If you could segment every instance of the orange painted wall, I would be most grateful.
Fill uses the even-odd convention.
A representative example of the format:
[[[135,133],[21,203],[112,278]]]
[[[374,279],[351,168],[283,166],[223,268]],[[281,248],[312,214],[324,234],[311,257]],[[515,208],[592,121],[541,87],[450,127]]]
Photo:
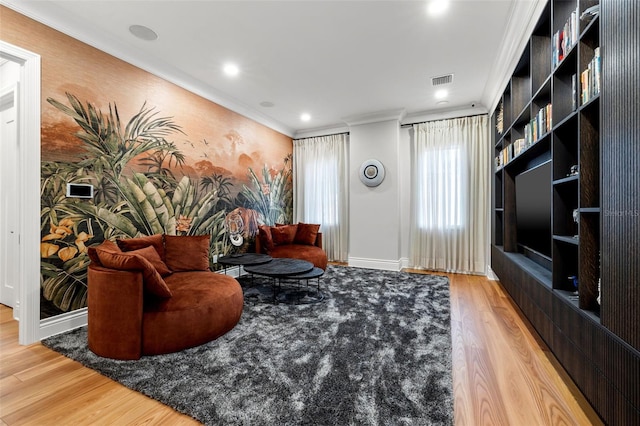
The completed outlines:
[[[108,112],[109,104],[116,103],[121,117],[131,117],[138,112],[145,101],[147,105],[156,108],[160,115],[171,117],[184,131],[186,135],[176,135],[174,141],[187,158],[185,171],[205,173],[213,168],[221,167],[232,173],[237,179],[245,180],[247,168],[261,169],[264,164],[277,169],[282,167],[283,159],[293,151],[291,138],[192,93],[176,85],[39,23],[8,8],[0,5],[0,38],[4,41],[38,54],[42,56],[42,160],[70,159],[70,155],[78,152],[78,141],[72,135],[76,124],[47,102],[47,98],[51,97],[62,102],[66,102],[65,92],[71,92],[83,102],[89,101],[104,112]]]

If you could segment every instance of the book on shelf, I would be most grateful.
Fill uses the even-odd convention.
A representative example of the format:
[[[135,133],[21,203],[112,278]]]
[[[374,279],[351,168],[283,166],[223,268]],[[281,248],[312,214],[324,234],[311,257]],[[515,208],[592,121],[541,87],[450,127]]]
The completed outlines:
[[[545,134],[552,130],[552,106],[549,102],[545,107],[540,109],[536,115],[529,123],[525,125],[524,131],[525,137],[525,148],[533,144]]]
[[[571,79],[572,83],[572,111],[575,111],[577,108],[577,95],[578,91],[577,84],[577,74],[573,74]]]
[[[524,126],[524,137],[516,139],[514,142],[503,148],[495,158],[495,162],[496,170],[504,166],[528,148],[533,145],[541,138],[552,129],[552,104],[548,103],[545,107],[541,108],[532,120]]]
[[[589,101],[600,93],[601,81],[601,66],[600,47],[597,47],[594,51],[594,58],[589,63],[586,69],[582,71],[580,79],[581,81],[581,104],[583,105],[589,102]]]
[[[562,29],[553,34],[552,50],[552,64],[554,68],[561,62],[578,40],[579,23],[578,20],[578,8],[577,10],[572,11],[569,17],[565,23]]]
[[[501,100],[499,105],[498,112],[496,119],[496,129],[499,134],[502,134],[504,129],[504,104],[502,100]]]

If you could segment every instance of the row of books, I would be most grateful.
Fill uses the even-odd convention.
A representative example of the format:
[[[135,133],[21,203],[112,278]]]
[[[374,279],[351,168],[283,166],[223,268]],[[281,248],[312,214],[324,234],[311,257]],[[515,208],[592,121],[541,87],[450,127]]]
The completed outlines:
[[[518,156],[525,148],[525,138],[521,138],[516,140],[512,143],[500,151],[500,153],[495,158],[495,167],[497,171],[499,169],[508,163],[514,158]]]
[[[569,51],[578,40],[579,23],[578,20],[578,9],[572,12],[562,29],[558,31],[553,35],[552,52],[552,66],[555,68],[564,58]]]
[[[543,135],[551,131],[552,127],[552,106],[550,102],[545,107],[540,109],[538,113],[529,123],[525,125],[524,131],[525,137],[525,142],[526,146],[529,146],[539,139]]]
[[[581,73],[581,103],[584,105],[600,93],[601,81],[601,64],[600,47],[597,47],[594,51],[594,58],[589,63],[586,70]]]
[[[508,163],[522,152],[537,142],[542,135],[551,131],[552,125],[552,107],[549,103],[545,108],[540,109],[535,118],[525,125],[524,132],[524,137],[518,139],[500,151],[500,153],[495,158],[495,165],[496,171]]]

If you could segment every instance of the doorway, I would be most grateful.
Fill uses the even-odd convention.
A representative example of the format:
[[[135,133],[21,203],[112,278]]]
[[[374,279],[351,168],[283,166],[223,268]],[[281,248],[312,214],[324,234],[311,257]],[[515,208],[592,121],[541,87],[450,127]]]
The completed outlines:
[[[5,184],[6,168],[4,158],[1,166],[2,180],[2,187],[13,186],[11,198],[8,202],[3,194],[0,206],[2,219],[7,225],[10,237],[5,250],[12,250],[16,260],[9,274],[13,282],[10,286],[14,294],[9,298],[13,303],[14,316],[19,319],[19,344],[27,345],[40,340],[40,314],[39,310],[40,282],[39,253],[40,231],[40,133],[41,107],[40,103],[41,59],[39,55],[0,40],[0,62],[18,64],[19,83],[15,85],[12,102],[9,88],[1,92],[0,98],[13,105],[15,113],[16,142],[15,157],[8,180]],[[0,89],[5,89],[5,84],[3,79]],[[3,190],[4,194],[8,194],[8,190]],[[8,105],[5,110],[12,110]]]
[[[20,203],[16,203],[17,197],[15,178],[18,174],[17,166],[18,158],[18,106],[19,98],[18,94],[20,73],[20,64],[1,58],[0,63],[0,149],[2,153],[0,160],[0,303],[12,308],[18,307],[18,295],[19,235],[18,222],[16,218],[20,217]],[[14,309],[13,317],[17,319],[18,315]]]

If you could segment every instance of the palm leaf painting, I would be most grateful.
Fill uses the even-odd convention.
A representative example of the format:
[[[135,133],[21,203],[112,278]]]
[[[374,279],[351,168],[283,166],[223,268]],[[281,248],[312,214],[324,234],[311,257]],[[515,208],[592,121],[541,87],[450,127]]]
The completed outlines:
[[[100,244],[105,239],[127,238],[162,233],[172,235],[211,235],[210,263],[214,266],[214,256],[227,254],[237,249],[231,245],[225,221],[228,212],[241,205],[258,210],[268,224],[291,219],[291,169],[286,167],[290,157],[285,160],[285,168],[273,176],[264,167],[262,181],[249,169],[251,188],[244,186],[235,200],[231,198],[232,180],[219,176],[203,177],[198,184],[189,176],[178,173],[185,162],[185,156],[170,139],[173,135],[185,133],[170,117],[160,117],[157,111],[145,104],[125,125],[121,120],[117,106],[109,104],[108,113],[103,113],[88,102],[84,106],[74,95],[67,93],[67,104],[48,97],[48,103],[71,118],[78,126],[75,136],[80,141],[83,150],[76,162],[43,162],[41,177],[41,278],[42,296],[63,313],[87,306],[87,246]],[[94,184],[94,198],[87,200],[65,197],[68,182]]]

